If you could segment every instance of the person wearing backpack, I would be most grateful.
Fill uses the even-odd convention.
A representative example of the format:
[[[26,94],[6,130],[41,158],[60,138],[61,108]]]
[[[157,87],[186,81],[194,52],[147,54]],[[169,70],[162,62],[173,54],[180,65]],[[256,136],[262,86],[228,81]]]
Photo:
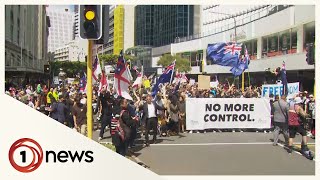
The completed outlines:
[[[301,149],[301,153],[306,157],[311,160],[313,159],[313,155],[312,154],[309,150],[307,146],[307,136],[306,130],[304,127],[303,123],[301,122],[302,118],[305,118],[309,116],[303,109],[302,106],[302,100],[300,97],[296,97],[294,100],[294,104],[292,104],[289,108],[288,118],[289,132],[289,140],[288,144],[289,146],[288,153],[291,154],[293,149],[293,138],[295,138],[296,133],[299,132],[302,136]]]
[[[272,107],[273,111],[274,133],[274,139],[273,146],[275,146],[277,145],[280,133],[282,133],[285,139],[285,141],[286,145],[287,145],[289,137],[288,136],[288,120],[287,120],[289,108],[288,104],[286,101],[286,96],[284,95],[283,94],[279,100],[279,96],[276,96],[276,99],[274,103],[272,104],[273,108]]]

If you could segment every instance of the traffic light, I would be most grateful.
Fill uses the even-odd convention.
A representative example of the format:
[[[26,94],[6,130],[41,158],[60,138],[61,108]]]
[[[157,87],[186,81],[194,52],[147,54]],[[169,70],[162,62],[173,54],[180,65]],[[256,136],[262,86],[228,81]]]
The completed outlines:
[[[314,44],[310,43],[311,44],[307,44],[306,47],[306,52],[307,50],[306,56],[306,60],[309,65],[314,65],[315,63],[315,56],[314,58],[315,53]]]
[[[80,24],[80,36],[82,39],[99,40],[102,35],[102,20],[101,5],[80,5],[79,11],[80,15],[79,14]]]
[[[100,39],[96,41],[96,44],[107,44],[109,39],[109,5],[102,5],[102,18],[101,16],[102,22],[102,35]]]
[[[50,72],[50,65],[44,65],[44,72],[45,74],[49,74]]]

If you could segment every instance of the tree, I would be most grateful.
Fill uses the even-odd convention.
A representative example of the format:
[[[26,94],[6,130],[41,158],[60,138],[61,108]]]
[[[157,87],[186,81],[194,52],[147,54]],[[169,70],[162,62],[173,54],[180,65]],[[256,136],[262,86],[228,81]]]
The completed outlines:
[[[171,64],[175,59],[176,61],[176,69],[179,69],[179,72],[189,72],[191,69],[189,60],[185,59],[180,56],[174,55],[176,56],[172,56],[171,54],[166,54],[162,56],[158,62],[157,65],[161,65],[162,67],[166,67]]]
[[[103,61],[105,65],[115,65],[117,62],[118,56],[113,54],[103,54],[98,56],[100,57],[99,58],[102,63]]]
[[[74,61],[73,62],[67,61],[51,61],[50,64],[51,70],[56,77],[59,73],[61,68],[67,75],[67,77],[74,77],[79,73],[86,71],[86,66],[87,68],[86,62],[82,62]]]
[[[109,54],[101,54],[103,55],[99,55],[99,57],[100,63],[104,62],[105,65],[115,65],[117,63],[119,55]],[[130,58],[131,62],[132,62],[136,60],[136,57],[128,55],[124,55],[125,60],[129,60]]]

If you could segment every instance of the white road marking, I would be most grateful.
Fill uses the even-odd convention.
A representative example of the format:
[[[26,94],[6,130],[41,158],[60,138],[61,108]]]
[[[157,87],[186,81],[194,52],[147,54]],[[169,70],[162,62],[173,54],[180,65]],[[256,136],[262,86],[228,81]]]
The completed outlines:
[[[237,142],[233,143],[232,142],[230,143],[196,143],[180,144],[150,144],[150,146],[203,146],[220,145],[266,145],[273,144],[273,142],[251,142],[239,143],[235,143]],[[312,145],[310,144],[316,144],[314,143],[308,143],[308,144]],[[295,143],[293,144],[297,144],[299,143]]]

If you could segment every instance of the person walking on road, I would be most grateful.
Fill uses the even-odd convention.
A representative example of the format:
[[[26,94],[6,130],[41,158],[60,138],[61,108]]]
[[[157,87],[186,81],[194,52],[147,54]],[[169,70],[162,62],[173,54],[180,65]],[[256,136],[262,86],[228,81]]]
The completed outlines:
[[[278,142],[280,133],[282,133],[285,139],[285,142],[287,146],[288,140],[288,119],[287,121],[289,108],[287,101],[286,103],[286,96],[284,95],[279,99],[278,97],[280,96],[276,96],[276,100],[273,104],[273,108],[274,114],[273,113],[274,125],[274,140],[273,145],[276,146]]]
[[[146,146],[149,146],[149,133],[152,128],[153,132],[153,140],[152,144],[156,142],[157,128],[158,121],[157,116],[157,110],[165,110],[165,108],[161,107],[158,105],[153,101],[152,100],[152,96],[150,95],[148,95],[146,99],[146,101],[143,106],[143,116],[142,118],[145,123],[146,121],[146,130],[145,134]]]
[[[86,113],[87,115],[87,109],[86,105],[82,104],[80,101],[80,97],[76,97],[75,100],[75,104],[72,108],[72,112],[74,121],[74,125],[77,131],[81,133],[82,135],[86,135],[86,128],[87,118]]]
[[[300,97],[296,97],[294,100],[294,105],[290,106],[289,109],[288,117],[289,133],[289,147],[288,151],[290,155],[291,154],[293,149],[293,138],[295,138],[296,133],[299,132],[302,136],[301,149],[301,153],[309,159],[313,159],[313,156],[309,150],[307,146],[307,141],[306,130],[304,127],[302,121],[301,123],[302,118],[305,118],[309,116],[307,113],[305,113],[302,107],[302,101]]]
[[[110,92],[106,92],[106,87],[103,87],[103,89],[98,99],[98,105],[96,105],[100,108],[101,120],[101,127],[99,136],[99,140],[102,140],[105,130],[105,129],[108,125],[110,129],[111,124],[112,114],[113,98],[111,97]]]

